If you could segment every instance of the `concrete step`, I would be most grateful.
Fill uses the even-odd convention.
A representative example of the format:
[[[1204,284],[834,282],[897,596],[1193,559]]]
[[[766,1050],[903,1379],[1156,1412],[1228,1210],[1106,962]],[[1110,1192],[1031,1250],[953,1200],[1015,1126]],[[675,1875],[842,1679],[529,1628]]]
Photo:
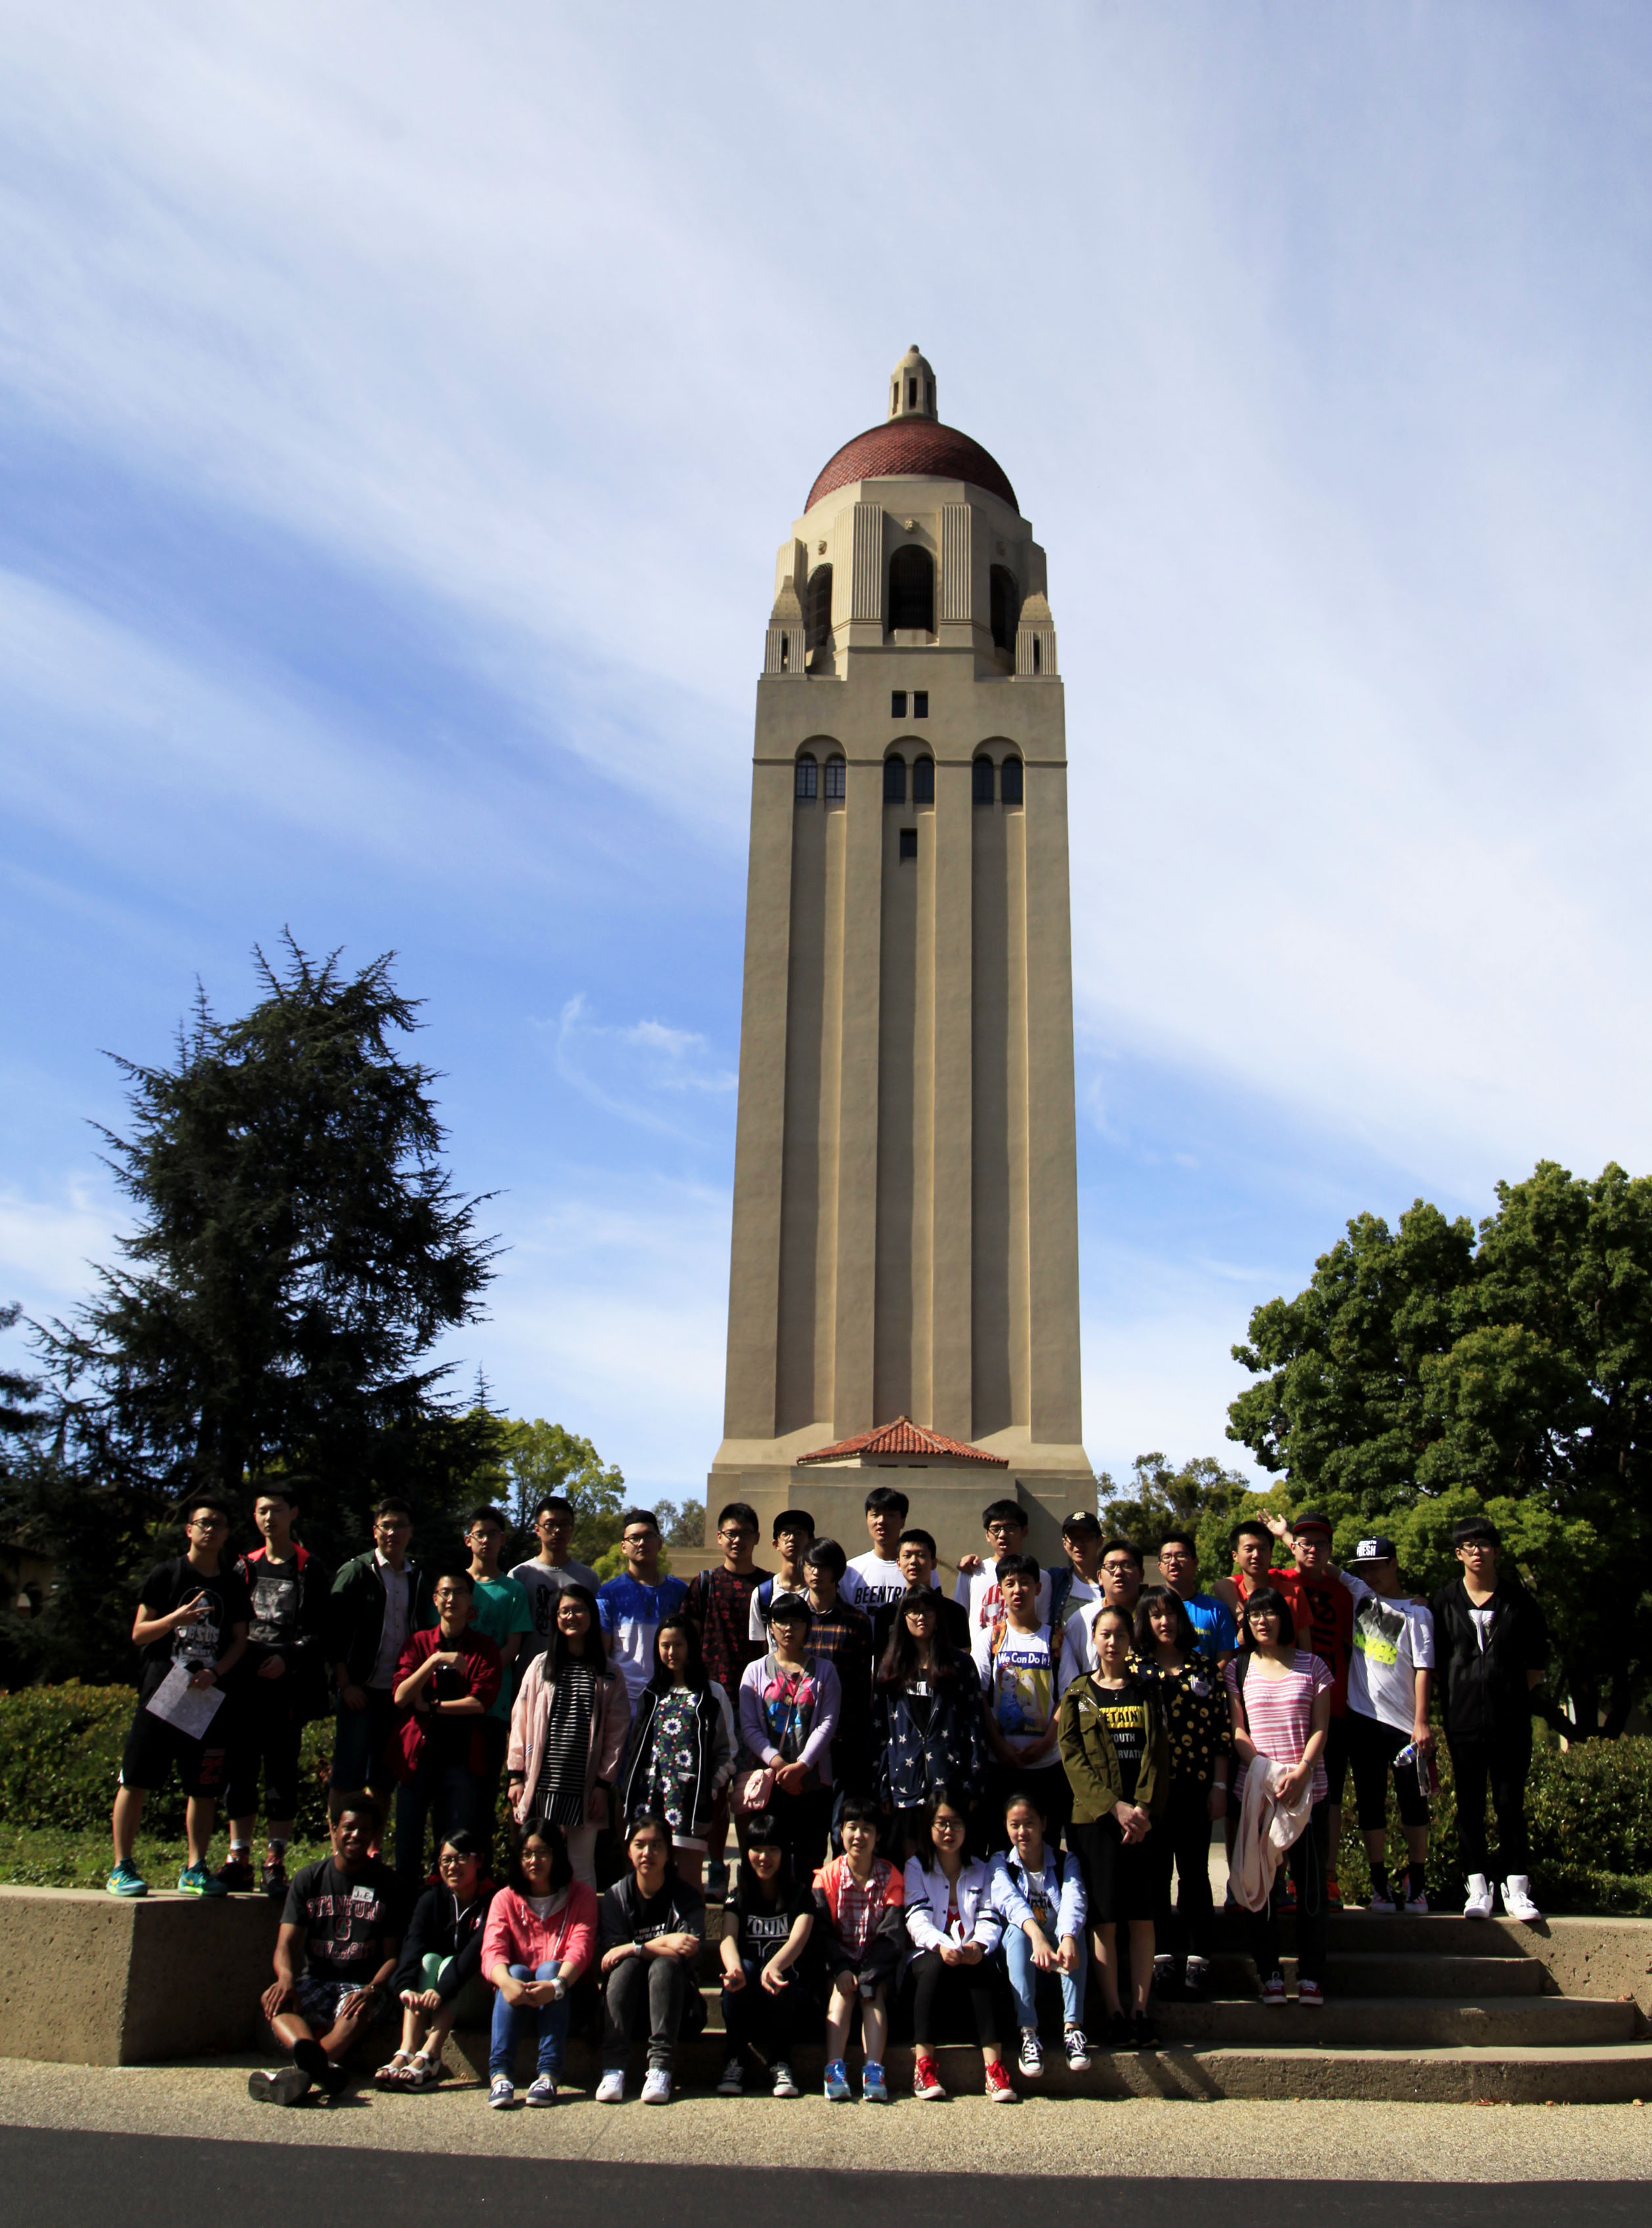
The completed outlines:
[[[1168,2003],[1155,2008],[1156,2022],[1166,2040],[1202,2046],[1260,2047],[1320,2044],[1343,2048],[1389,2049],[1526,2046],[1562,2051],[1581,2046],[1629,2043],[1636,2033],[1634,2003],[1552,1996],[1489,1997],[1480,2004],[1416,1996],[1341,1997],[1333,1991],[1322,2008],[1305,2008],[1293,2000],[1283,2005],[1267,2005],[1256,1999],[1213,1999],[1202,2004]]]
[[[1425,1917],[1378,1916],[1360,1909],[1331,1914],[1329,1922],[1329,1943],[1332,1952],[1393,1951],[1419,1954],[1441,1952],[1475,1957],[1530,1957],[1530,1932],[1501,1918],[1474,1920],[1455,1914],[1431,1913]],[[1214,1917],[1218,1950],[1243,1956],[1248,1944],[1246,1914],[1219,1908]],[[1294,1942],[1295,1919],[1286,1915],[1280,1919],[1282,1941]]]
[[[1328,1962],[1327,1980],[1329,1991],[1336,1996],[1458,1998],[1474,2003],[1490,1996],[1536,1996],[1546,1993],[1545,1969],[1533,1959],[1506,1956],[1475,1957],[1444,1953],[1384,1953],[1375,1950],[1332,1950]],[[1259,1984],[1249,1957],[1224,1952],[1211,1962],[1213,1998],[1255,1997]],[[1297,1960],[1290,1956],[1281,1959],[1289,1983],[1295,1985]]]

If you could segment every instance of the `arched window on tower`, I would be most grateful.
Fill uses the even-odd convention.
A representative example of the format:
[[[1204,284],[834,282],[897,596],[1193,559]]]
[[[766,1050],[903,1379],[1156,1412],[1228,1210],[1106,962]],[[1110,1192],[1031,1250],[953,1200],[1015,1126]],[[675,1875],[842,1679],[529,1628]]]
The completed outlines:
[[[1019,757],[1012,755],[1005,758],[1001,770],[1000,791],[1002,801],[1006,806],[1021,806],[1023,803],[1023,765]]]
[[[886,759],[884,776],[884,803],[905,803],[906,797],[906,765],[904,758],[897,753]]]
[[[924,755],[915,760],[912,770],[912,800],[915,804],[933,804],[935,794],[935,766],[932,759]]]
[[[893,631],[910,630],[934,632],[934,565],[929,553],[917,544],[907,543],[896,549],[892,559],[889,575],[889,625]]]
[[[995,565],[989,570],[990,620],[992,640],[998,650],[1013,655],[1020,605],[1019,587],[1014,573],[1005,567]]]
[[[825,761],[823,794],[827,802],[842,802],[845,797],[846,761],[842,756],[831,756]]]
[[[810,652],[825,647],[831,631],[832,568],[830,564],[821,564],[808,577],[805,620],[805,649]]]
[[[994,802],[995,788],[995,771],[993,761],[984,755],[975,759],[973,771],[973,795],[976,804],[990,804]]]
[[[805,752],[797,759],[795,769],[794,796],[795,801],[814,801],[817,793],[817,761],[812,754]]]

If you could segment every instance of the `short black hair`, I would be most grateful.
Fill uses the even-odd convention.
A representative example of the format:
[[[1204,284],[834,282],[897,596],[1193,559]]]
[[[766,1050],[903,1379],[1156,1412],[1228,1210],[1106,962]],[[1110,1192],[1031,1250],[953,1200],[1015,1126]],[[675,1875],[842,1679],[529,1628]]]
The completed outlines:
[[[871,1489],[865,1496],[864,1509],[867,1514],[898,1514],[903,1522],[909,1511],[910,1504],[908,1496],[895,1488],[881,1485]]]
[[[1043,1826],[1047,1824],[1048,1810],[1046,1800],[1025,1785],[1015,1785],[1008,1789],[1003,1801],[1002,1814],[1007,1819],[1009,1811],[1019,1805],[1024,1805],[1033,1811]]]
[[[1028,1514],[1018,1501],[1001,1497],[989,1504],[983,1510],[981,1521],[983,1529],[995,1521],[1014,1523],[1025,1531],[1029,1524]]]
[[[812,1623],[813,1611],[805,1596],[794,1591],[783,1591],[772,1596],[767,1612],[767,1622],[802,1620]]]
[[[1253,1590],[1240,1606],[1240,1620],[1243,1629],[1241,1644],[1245,1649],[1253,1649],[1255,1643],[1250,1619],[1257,1611],[1271,1612],[1278,1617],[1280,1642],[1284,1646],[1295,1647],[1297,1636],[1294,1616],[1289,1603],[1281,1592],[1271,1586],[1262,1586]]]
[[[851,1822],[867,1823],[880,1828],[883,1823],[882,1810],[874,1797],[865,1794],[851,1794],[844,1799],[839,1815],[840,1828]]]
[[[1164,1546],[1174,1544],[1182,1546],[1197,1559],[1199,1551],[1197,1540],[1192,1533],[1181,1528],[1172,1528],[1162,1535],[1159,1543],[1159,1549],[1161,1553]]]
[[[1104,1563],[1109,1555],[1117,1553],[1125,1553],[1135,1564],[1139,1572],[1145,1567],[1143,1551],[1137,1542],[1123,1536],[1116,1536],[1105,1540],[1099,1559]]]
[[[467,1570],[456,1569],[439,1572],[432,1582],[432,1588],[445,1582],[451,1584],[467,1592],[474,1594],[475,1583]]]
[[[919,1527],[904,1530],[898,1543],[900,1547],[912,1543],[924,1549],[932,1560],[938,1557],[937,1545],[932,1534]]]
[[[467,1532],[478,1523],[486,1522],[496,1524],[508,1533],[512,1529],[509,1519],[504,1512],[497,1507],[490,1504],[482,1504],[473,1508],[466,1517],[464,1528]]]
[[[1460,1520],[1453,1524],[1451,1538],[1454,1549],[1476,1540],[1487,1541],[1495,1547],[1500,1547],[1501,1542],[1496,1527],[1485,1515],[1476,1515]]]
[[[781,1511],[774,1519],[772,1527],[772,1539],[777,1540],[782,1532],[806,1531],[812,1540],[816,1531],[815,1520],[810,1513],[800,1508],[791,1508]]]
[[[733,1501],[724,1505],[719,1513],[716,1521],[719,1529],[725,1522],[733,1520],[750,1528],[754,1533],[760,1533],[760,1527],[755,1510],[750,1504],[744,1501]]]
[[[1000,1585],[1009,1577],[1030,1578],[1036,1584],[1041,1584],[1043,1572],[1034,1556],[1024,1553],[1014,1552],[1001,1557],[995,1566],[995,1576]]]
[[[232,1512],[224,1500],[214,1494],[202,1493],[189,1496],[185,1501],[182,1513],[185,1524],[193,1520],[203,1508],[222,1518],[227,1524],[234,1524]]]
[[[461,1858],[481,1857],[481,1846],[476,1835],[468,1828],[458,1828],[441,1834],[438,1843],[438,1854],[442,1847],[450,1848]]]
[[[375,1835],[383,1832],[384,1813],[376,1799],[366,1793],[344,1794],[333,1810],[330,1823],[336,1827],[346,1815],[354,1814],[370,1825]]]
[[[848,1560],[845,1552],[840,1544],[829,1536],[822,1535],[813,1540],[804,1559],[805,1567],[828,1572],[835,1580],[840,1580],[847,1571]]]
[[[254,1505],[259,1499],[279,1499],[295,1509],[301,1506],[300,1489],[295,1482],[279,1476],[257,1482],[253,1489]]]
[[[551,1860],[548,1886],[553,1895],[569,1885],[573,1875],[564,1829],[552,1820],[536,1819],[529,1822],[516,1839],[511,1857],[508,1884],[523,1898],[536,1892],[528,1882],[521,1866],[522,1853],[528,1841],[536,1837],[549,1847]]]
[[[565,1495],[543,1495],[535,1505],[532,1513],[532,1521],[535,1526],[542,1516],[550,1513],[560,1513],[577,1518],[577,1506]]]
[[[1258,1536],[1266,1540],[1271,1548],[1273,1545],[1274,1536],[1269,1526],[1260,1518],[1252,1516],[1241,1520],[1234,1527],[1230,1539],[1230,1550],[1236,1550],[1239,1539],[1247,1536]]]
[[[413,1513],[407,1501],[398,1496],[388,1496],[380,1500],[374,1507],[371,1513],[375,1522],[387,1515],[400,1515],[407,1518],[411,1524]]]
[[[658,1533],[661,1529],[656,1512],[649,1508],[636,1508],[622,1512],[619,1523],[620,1536],[634,1526],[645,1525]]]

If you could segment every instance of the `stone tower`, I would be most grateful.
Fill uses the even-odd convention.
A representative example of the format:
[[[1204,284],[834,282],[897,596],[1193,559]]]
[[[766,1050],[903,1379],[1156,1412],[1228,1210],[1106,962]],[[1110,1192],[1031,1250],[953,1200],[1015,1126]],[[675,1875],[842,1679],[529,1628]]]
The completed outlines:
[[[984,1501],[1018,1494],[1032,1515],[1032,1547],[1057,1560],[1060,1514],[1095,1504],[1095,1479],[1081,1443],[1073,1067],[1064,706],[1044,560],[1003,471],[979,444],[938,421],[934,371],[914,345],[892,372],[886,420],[850,441],[826,463],[779,553],[756,714],[724,1435],[709,1479],[709,1516],[728,1498],[751,1499],[762,1519],[800,1502],[855,1555],[865,1550],[861,1504],[870,1484],[900,1484],[948,1561],[977,1545]]]

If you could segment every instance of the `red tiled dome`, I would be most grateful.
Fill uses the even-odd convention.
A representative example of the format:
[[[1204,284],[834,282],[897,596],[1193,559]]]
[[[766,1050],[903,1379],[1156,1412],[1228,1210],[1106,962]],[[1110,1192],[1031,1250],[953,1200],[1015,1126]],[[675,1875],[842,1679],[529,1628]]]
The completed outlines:
[[[861,479],[908,476],[964,481],[996,496],[1019,511],[1014,490],[995,459],[970,437],[925,417],[906,416],[880,424],[851,439],[831,458],[814,482],[805,506],[806,510],[828,494]]]

